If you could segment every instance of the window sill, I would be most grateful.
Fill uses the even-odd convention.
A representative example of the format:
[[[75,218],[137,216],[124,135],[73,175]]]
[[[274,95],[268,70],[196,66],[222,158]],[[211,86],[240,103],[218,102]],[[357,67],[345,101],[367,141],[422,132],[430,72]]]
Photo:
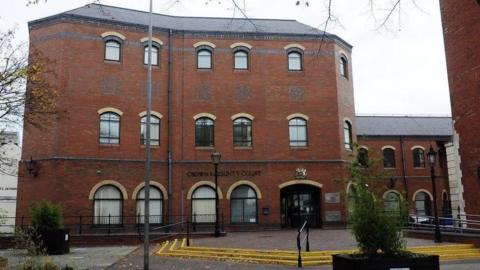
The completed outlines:
[[[121,145],[119,144],[99,144],[99,147],[103,147],[107,148],[112,147],[118,147]]]
[[[239,74],[244,73],[248,73],[251,71],[248,69],[233,69],[233,73],[241,73]]]
[[[234,150],[251,150],[254,148],[251,146],[234,146]]]
[[[214,146],[196,146],[195,149],[198,150],[214,150]]]
[[[152,69],[160,69],[160,66],[158,65],[153,65],[152,63]],[[148,64],[145,64],[144,62],[144,68],[148,68]]]
[[[427,168],[425,167],[415,167],[412,169],[417,170],[423,170]]]
[[[287,69],[288,73],[295,74],[303,74],[304,72],[304,70],[288,70]]]
[[[197,72],[213,72],[213,69],[211,68],[197,68]]]
[[[396,168],[394,167],[384,167],[385,170],[396,170]]]
[[[150,145],[151,148],[154,149],[160,148],[160,145]],[[140,144],[141,148],[146,148],[146,145],[141,145]]]
[[[307,150],[308,148],[308,146],[290,146],[290,149],[295,150]]]
[[[121,64],[121,61],[120,60],[116,61],[118,60],[112,60],[104,59],[104,63],[115,64]]]

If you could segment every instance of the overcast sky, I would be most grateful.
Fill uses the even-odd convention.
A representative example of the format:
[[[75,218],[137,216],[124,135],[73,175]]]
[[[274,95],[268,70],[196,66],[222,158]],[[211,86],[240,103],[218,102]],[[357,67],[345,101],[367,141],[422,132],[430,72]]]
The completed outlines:
[[[375,17],[371,15],[367,0],[333,0],[333,11],[338,20],[329,24],[327,31],[338,35],[354,46],[352,59],[356,109],[357,113],[366,114],[407,114],[450,115],[450,106],[440,13],[438,0],[426,0],[416,1],[419,6],[413,6],[412,1],[406,1],[400,14],[396,11],[392,16],[387,29],[377,27],[385,16],[387,7],[393,0],[375,0],[378,5],[374,7]],[[326,16],[326,0],[309,0],[309,6],[305,6],[305,0],[301,0],[299,6],[295,5],[296,0],[236,0],[240,5],[244,6],[248,16],[254,18],[272,18],[295,19],[303,23],[323,29]],[[26,7],[27,0],[0,0],[0,27],[3,31],[7,28],[16,27],[18,41],[28,42],[27,21],[55,14],[90,3],[93,0],[50,0],[46,3],[41,0],[38,5]],[[231,0],[154,0],[154,12],[172,15],[187,16],[242,17],[241,13],[234,9]],[[125,7],[141,10],[148,10],[148,0],[100,0],[104,4]]]

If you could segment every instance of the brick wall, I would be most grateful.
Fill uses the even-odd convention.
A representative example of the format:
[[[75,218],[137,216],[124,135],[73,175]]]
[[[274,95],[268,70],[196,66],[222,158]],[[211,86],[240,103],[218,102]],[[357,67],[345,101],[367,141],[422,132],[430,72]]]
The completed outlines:
[[[476,0],[441,0],[441,6],[447,64],[453,117],[455,124],[455,129],[459,136],[462,180],[464,189],[465,209],[467,214],[480,214],[480,203],[477,198],[480,187],[480,176],[478,170],[480,166],[480,130],[478,126],[480,119],[480,111],[478,105],[480,101],[480,60],[478,36],[480,35],[480,6]]]

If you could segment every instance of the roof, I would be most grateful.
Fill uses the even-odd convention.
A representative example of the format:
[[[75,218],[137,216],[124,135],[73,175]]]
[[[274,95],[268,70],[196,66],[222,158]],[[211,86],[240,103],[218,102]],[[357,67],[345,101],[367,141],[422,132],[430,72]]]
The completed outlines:
[[[338,40],[350,47],[352,46],[338,37],[294,20],[243,18],[225,18],[203,17],[191,17],[173,16],[154,13],[152,19],[153,26],[159,28],[184,31],[201,32],[218,32],[263,34],[296,35],[319,36],[325,35]],[[55,15],[30,22],[30,25],[34,25],[43,21],[60,17],[88,18],[98,20],[120,23],[124,23],[136,25],[147,26],[149,22],[149,12],[98,4],[89,4],[84,6]]]
[[[413,116],[357,116],[356,119],[357,135],[360,136],[430,136],[434,137],[453,136],[453,125],[451,117],[435,117]]]

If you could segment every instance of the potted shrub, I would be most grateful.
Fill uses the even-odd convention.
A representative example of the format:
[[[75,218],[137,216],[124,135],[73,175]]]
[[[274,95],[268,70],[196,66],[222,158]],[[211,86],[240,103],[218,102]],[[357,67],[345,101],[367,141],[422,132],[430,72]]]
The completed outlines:
[[[63,215],[61,207],[48,201],[41,201],[43,202],[34,203],[29,210],[32,220],[32,224],[33,232],[39,236],[35,238],[39,242],[38,245],[44,248],[47,254],[63,254],[69,252],[69,230],[63,227]]]
[[[1,257],[0,258],[0,270],[7,269],[8,262],[7,258]]]
[[[355,269],[360,270],[388,270],[392,269],[427,270],[439,270],[439,255],[429,255],[417,254],[406,251],[402,233],[404,226],[408,220],[406,203],[400,201],[395,211],[385,211],[384,200],[375,193],[383,194],[382,189],[385,189],[384,181],[390,178],[384,173],[379,160],[368,159],[368,151],[355,156],[348,168],[352,191],[349,195],[349,202],[350,224],[360,252],[352,254],[339,254],[333,255],[333,270]]]

